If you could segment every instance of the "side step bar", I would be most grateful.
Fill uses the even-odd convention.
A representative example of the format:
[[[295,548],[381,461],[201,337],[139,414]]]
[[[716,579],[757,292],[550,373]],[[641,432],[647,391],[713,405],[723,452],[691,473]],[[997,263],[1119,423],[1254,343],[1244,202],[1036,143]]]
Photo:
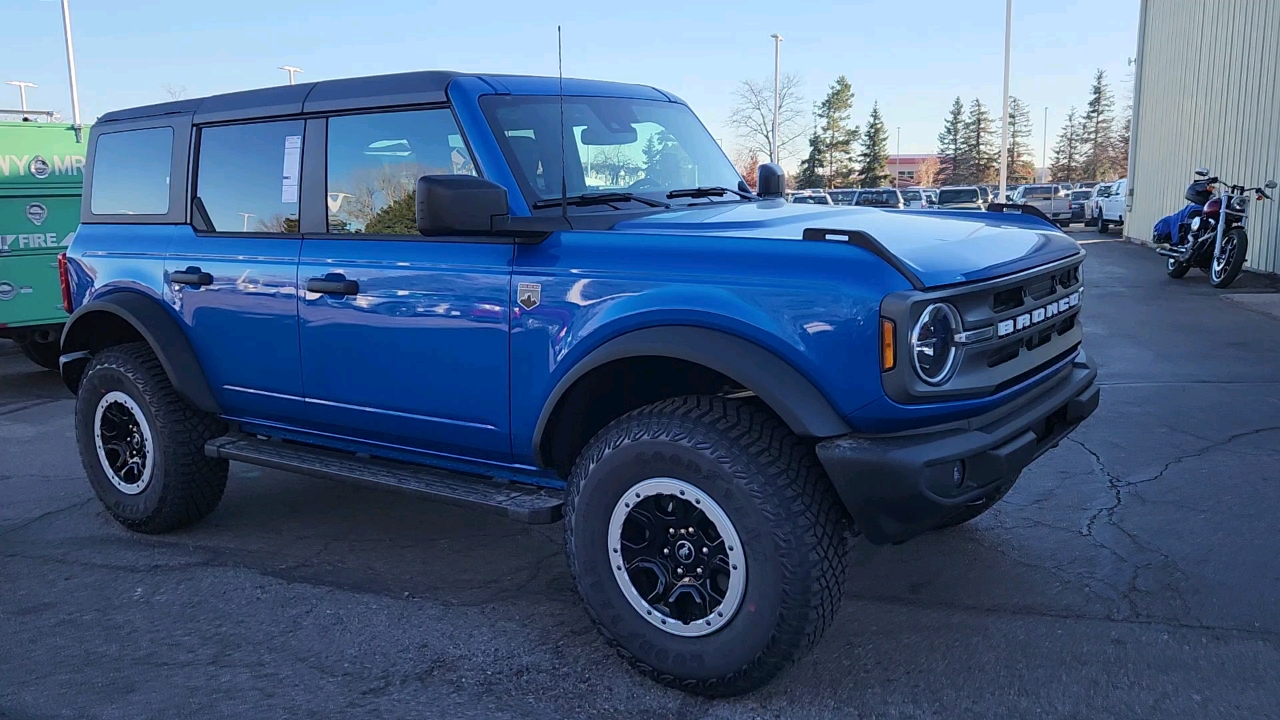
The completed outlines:
[[[233,433],[206,442],[205,456],[331,479],[388,485],[423,493],[445,504],[482,510],[528,524],[547,524],[559,521],[563,514],[563,493],[558,490],[518,484],[480,476],[474,476],[377,458],[370,458],[324,449],[263,439],[243,433]]]

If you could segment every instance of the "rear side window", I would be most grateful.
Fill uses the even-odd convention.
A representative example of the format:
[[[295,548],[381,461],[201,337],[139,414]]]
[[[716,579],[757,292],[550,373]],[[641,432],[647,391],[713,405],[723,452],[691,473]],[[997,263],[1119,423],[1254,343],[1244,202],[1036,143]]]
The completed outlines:
[[[169,126],[104,134],[98,137],[93,165],[91,196],[91,212],[96,215],[166,215],[169,209],[170,172],[172,164],[173,131]]]
[[[394,235],[418,235],[415,203],[417,181],[420,176],[451,174],[476,175],[475,167],[451,111],[446,108],[333,117],[328,122],[327,177],[328,232]]]
[[[217,232],[294,233],[299,232],[298,211],[299,188],[304,120],[293,120],[228,126],[206,127],[200,133],[193,208],[193,218],[198,228]]]

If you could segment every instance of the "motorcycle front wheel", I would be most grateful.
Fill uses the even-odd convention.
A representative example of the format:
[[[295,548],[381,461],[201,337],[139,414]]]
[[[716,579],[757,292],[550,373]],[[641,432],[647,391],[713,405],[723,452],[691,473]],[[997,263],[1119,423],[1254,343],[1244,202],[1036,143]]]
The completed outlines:
[[[1247,234],[1243,227],[1236,227],[1227,231],[1223,237],[1219,252],[1214,255],[1210,268],[1210,282],[1213,287],[1223,289],[1229,287],[1237,278],[1242,270],[1247,253],[1248,241]]]
[[[1190,265],[1185,263],[1180,262],[1174,258],[1167,258],[1167,274],[1172,278],[1179,279],[1185,276],[1190,269]]]

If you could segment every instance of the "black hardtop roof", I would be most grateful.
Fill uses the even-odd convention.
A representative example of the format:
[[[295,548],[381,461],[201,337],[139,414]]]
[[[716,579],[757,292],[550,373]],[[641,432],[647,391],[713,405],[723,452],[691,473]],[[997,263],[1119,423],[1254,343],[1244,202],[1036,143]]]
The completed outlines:
[[[275,116],[301,113],[305,110],[309,112],[321,112],[368,107],[414,104],[443,101],[448,82],[464,73],[434,70],[329,80],[269,87],[117,110],[102,115],[97,122],[106,123],[175,114],[193,114],[192,122],[201,123]]]

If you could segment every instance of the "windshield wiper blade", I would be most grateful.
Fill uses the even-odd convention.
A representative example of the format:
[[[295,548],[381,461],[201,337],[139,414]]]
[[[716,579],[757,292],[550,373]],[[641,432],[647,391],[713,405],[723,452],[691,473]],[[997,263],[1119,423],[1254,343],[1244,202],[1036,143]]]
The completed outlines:
[[[743,199],[752,200],[759,200],[757,196],[750,193],[721,186],[707,186],[705,187],[690,188],[673,190],[666,195],[667,199],[688,198],[701,198],[715,196],[723,196],[727,194],[733,194]]]
[[[604,193],[591,193],[569,196],[565,198],[549,198],[535,202],[531,207],[536,210],[557,207],[563,204],[574,206],[585,206],[626,202],[637,202],[654,208],[671,208],[670,204],[662,201],[626,192],[606,192]]]

